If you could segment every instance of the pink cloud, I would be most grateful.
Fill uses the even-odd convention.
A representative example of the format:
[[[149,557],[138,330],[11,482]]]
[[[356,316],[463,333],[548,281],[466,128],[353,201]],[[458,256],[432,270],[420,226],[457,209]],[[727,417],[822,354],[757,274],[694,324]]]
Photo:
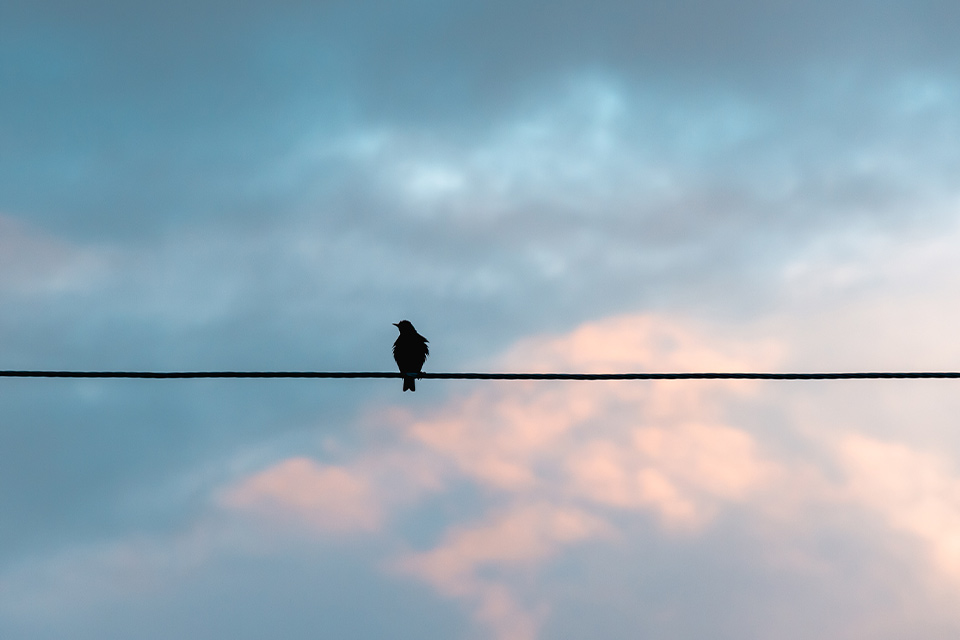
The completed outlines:
[[[488,504],[472,524],[454,524],[433,548],[401,556],[391,566],[434,587],[442,596],[464,600],[498,640],[528,640],[534,637],[547,608],[515,586],[517,573],[531,575],[567,547],[616,534],[611,512],[655,514],[665,535],[702,531],[725,505],[746,500],[777,472],[749,433],[726,422],[725,400],[754,392],[755,384],[718,382],[687,384],[645,382],[607,383],[487,383],[414,420],[409,412],[387,412],[377,418],[392,424],[396,440],[343,466],[329,467],[304,458],[291,459],[241,482],[227,493],[226,505],[265,517],[296,517],[324,533],[382,528],[387,510],[465,480],[482,489]],[[672,318],[646,315],[614,318],[585,325],[566,336],[528,339],[506,354],[503,362],[536,370],[619,371],[763,368],[778,352],[771,344],[715,340],[722,347],[707,347],[714,339]],[[406,486],[404,500],[397,500],[398,485]]]
[[[926,546],[933,564],[939,571],[960,579],[960,478],[949,466],[942,456],[917,450],[900,443],[885,442],[860,435],[848,434],[839,442],[838,455],[847,474],[846,490],[848,499],[869,508],[882,515],[893,529],[909,533]]]
[[[544,503],[515,506],[505,512],[493,514],[480,524],[468,527],[458,527],[448,532],[443,542],[432,551],[406,556],[397,565],[426,579],[448,595],[457,595],[473,578],[476,571],[484,567],[508,567],[529,566],[555,553],[562,545],[583,540],[606,531],[608,526],[600,519],[574,507],[561,507]]]
[[[380,526],[383,516],[379,500],[369,479],[355,470],[341,467],[321,465],[307,458],[290,458],[231,487],[222,498],[223,504],[230,508],[246,512],[252,512],[264,518],[288,522],[292,521],[309,525],[313,530],[324,532],[372,531]]]
[[[721,425],[681,424],[669,429],[654,427],[633,429],[631,445],[618,446],[607,440],[595,440],[587,444],[579,454],[569,456],[570,491],[599,503],[623,509],[651,509],[657,512],[664,524],[672,529],[701,527],[714,513],[720,502],[741,500],[764,481],[776,473],[776,465],[761,459],[752,438],[742,431]]]
[[[476,383],[431,411],[390,409],[366,416],[382,438],[355,456],[331,465],[303,456],[288,458],[233,483],[221,493],[220,506],[244,517],[215,521],[221,533],[244,545],[255,534],[291,531],[324,540],[364,533],[387,541],[381,567],[429,586],[440,596],[463,603],[479,627],[496,640],[535,640],[552,614],[550,590],[543,588],[550,564],[576,548],[589,557],[594,547],[632,536],[659,536],[658,545],[683,537],[685,547],[710,534],[719,520],[730,534],[730,513],[737,513],[735,530],[757,542],[748,562],[815,581],[835,579],[837,558],[819,553],[819,539],[824,532],[885,549],[894,540],[907,562],[917,552],[917,574],[932,584],[943,575],[954,588],[960,571],[960,479],[946,455],[931,453],[906,442],[886,442],[852,432],[857,424],[848,412],[849,428],[837,430],[839,401],[848,401],[849,389],[816,393],[824,403],[810,403],[809,386],[775,387],[751,383],[703,382],[542,383]],[[732,339],[715,330],[701,330],[665,316],[637,316],[590,323],[567,336],[528,339],[505,355],[505,363],[519,354],[554,370],[683,370],[703,361],[718,369],[774,369],[776,345]],[[769,403],[771,396],[793,422],[770,429],[804,439],[810,450],[799,455],[737,422],[735,410],[739,403]],[[442,531],[413,548],[391,516],[424,504],[452,515]],[[147,566],[136,555],[120,564],[112,559],[106,568]],[[476,490],[468,510],[460,501],[464,484]],[[864,520],[863,530],[851,530],[849,520]]]
[[[494,514],[478,524],[468,527],[458,527],[448,533],[438,546],[426,552],[406,554],[393,565],[396,569],[424,580],[445,596],[463,599],[473,603],[476,618],[489,626],[500,640],[530,640],[536,637],[537,629],[546,609],[542,604],[532,611],[519,605],[517,596],[504,581],[480,575],[492,572],[502,575],[521,570],[527,570],[558,552],[563,546],[578,542],[609,532],[610,528],[603,520],[578,509],[541,503],[516,505],[505,512]]]
[[[563,371],[567,369],[585,372],[673,371],[735,370],[771,364],[781,356],[783,347],[772,340],[737,340],[728,335],[720,335],[708,327],[677,318],[654,314],[636,314],[611,317],[585,324],[564,335],[536,336],[522,340],[499,359],[501,365],[521,370]]]

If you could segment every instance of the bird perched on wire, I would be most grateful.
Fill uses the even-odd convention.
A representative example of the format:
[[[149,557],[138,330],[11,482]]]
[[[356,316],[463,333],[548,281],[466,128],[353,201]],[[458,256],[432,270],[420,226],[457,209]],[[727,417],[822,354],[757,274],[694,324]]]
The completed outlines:
[[[427,345],[428,340],[419,334],[408,320],[403,320],[398,323],[393,323],[398,329],[400,334],[393,346],[393,355],[401,373],[406,374],[420,373],[430,350]],[[415,391],[415,376],[404,375],[403,380],[403,391]]]

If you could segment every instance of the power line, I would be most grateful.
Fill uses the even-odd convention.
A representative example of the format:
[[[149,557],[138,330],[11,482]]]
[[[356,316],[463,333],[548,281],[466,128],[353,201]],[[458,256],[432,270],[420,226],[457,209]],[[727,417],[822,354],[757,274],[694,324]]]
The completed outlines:
[[[960,378],[960,372],[829,372],[795,373],[733,372],[619,373],[428,373],[410,374],[423,379],[525,380],[767,380],[839,380],[862,379],[949,379]],[[238,378],[268,379],[273,378],[401,378],[404,374],[391,372],[332,372],[310,371],[66,371],[44,370],[0,370],[0,377],[15,378],[112,378],[159,379]]]

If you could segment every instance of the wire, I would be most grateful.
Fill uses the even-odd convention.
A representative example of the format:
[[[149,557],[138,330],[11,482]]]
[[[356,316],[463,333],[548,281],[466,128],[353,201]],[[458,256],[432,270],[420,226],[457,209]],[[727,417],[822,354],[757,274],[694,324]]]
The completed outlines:
[[[539,380],[838,380],[861,379],[951,379],[960,378],[960,372],[832,372],[808,373],[719,372],[682,372],[678,373],[621,373],[603,374],[581,373],[411,373],[406,375],[424,379]],[[154,379],[241,378],[402,378],[405,374],[390,372],[331,372],[309,371],[104,371],[0,370],[0,377],[15,378],[129,378]]]

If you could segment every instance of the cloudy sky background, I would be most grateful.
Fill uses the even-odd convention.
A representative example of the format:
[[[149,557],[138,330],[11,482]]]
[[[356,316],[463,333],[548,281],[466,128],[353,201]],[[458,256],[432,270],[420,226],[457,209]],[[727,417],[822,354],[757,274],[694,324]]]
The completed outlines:
[[[0,367],[7,369],[223,369],[392,370],[393,322],[407,317],[431,340],[431,371],[956,370],[960,367],[960,49],[956,37],[960,8],[946,1],[433,2],[13,2],[0,4]],[[508,640],[607,638],[955,638],[960,631],[960,398],[954,381],[534,383],[430,380],[401,395],[399,381],[109,381],[8,379],[0,384],[0,635],[4,638],[450,638]]]

